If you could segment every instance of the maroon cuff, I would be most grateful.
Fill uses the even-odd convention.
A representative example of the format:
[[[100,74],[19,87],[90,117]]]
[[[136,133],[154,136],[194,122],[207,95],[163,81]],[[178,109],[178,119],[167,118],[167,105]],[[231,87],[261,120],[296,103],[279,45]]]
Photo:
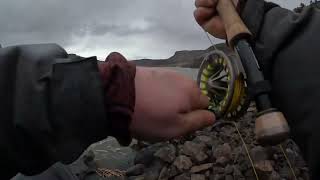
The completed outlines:
[[[136,68],[134,64],[127,61],[121,54],[117,53],[111,53],[104,62],[99,63],[99,70],[102,77],[102,81],[104,86],[104,92],[106,115],[109,122],[109,126],[110,135],[115,137],[121,145],[129,145],[132,139],[130,133],[129,128],[134,110],[135,100],[135,78]]]

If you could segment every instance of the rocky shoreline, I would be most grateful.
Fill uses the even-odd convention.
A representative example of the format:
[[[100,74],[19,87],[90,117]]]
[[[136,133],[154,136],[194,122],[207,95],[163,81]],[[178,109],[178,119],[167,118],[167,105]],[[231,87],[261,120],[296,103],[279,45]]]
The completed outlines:
[[[214,126],[198,131],[193,134],[183,138],[161,143],[153,144],[149,144],[141,142],[131,147],[137,151],[134,163],[135,165],[129,168],[126,172],[128,179],[133,180],[215,180],[252,180],[257,179],[245,147],[237,131],[237,127],[245,143],[253,163],[256,172],[260,180],[295,180],[294,174],[298,180],[309,180],[308,169],[300,154],[298,147],[290,140],[281,145],[292,166],[294,173],[293,173],[280,147],[281,146],[264,147],[260,146],[255,140],[254,133],[254,112],[249,112],[237,122],[226,122],[222,120],[218,121]]]
[[[186,137],[168,142],[153,144],[141,142],[131,147],[136,150],[136,154],[134,162],[134,166],[130,167],[126,172],[128,179],[133,180],[248,180],[252,180],[256,179],[265,180],[309,180],[309,174],[308,169],[300,153],[299,149],[291,139],[279,146],[265,147],[260,146],[255,140],[254,131],[254,120],[255,108],[251,107],[247,114],[236,122],[227,122],[220,120],[213,126],[196,132]],[[206,53],[212,50],[212,46],[206,50],[188,51],[180,51],[170,58],[166,60],[143,60],[135,61],[136,65],[149,66],[156,66],[198,68],[202,60]],[[217,48],[226,52],[229,51],[225,44],[217,44]],[[244,142],[240,139],[240,133]]]

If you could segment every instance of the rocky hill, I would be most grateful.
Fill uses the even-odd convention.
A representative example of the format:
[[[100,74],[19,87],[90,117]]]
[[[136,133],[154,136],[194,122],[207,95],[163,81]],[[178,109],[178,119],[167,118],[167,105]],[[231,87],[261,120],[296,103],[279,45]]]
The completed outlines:
[[[203,59],[203,58],[206,54],[214,49],[213,47],[209,47],[208,49],[204,50],[200,50],[182,51],[178,51],[171,57],[167,59],[161,59],[157,60],[147,59],[134,60],[133,62],[139,66],[156,67],[174,67],[195,68],[199,68]],[[217,49],[225,51],[225,50],[230,49],[226,46],[227,45],[223,43],[221,44],[217,44],[216,47]]]

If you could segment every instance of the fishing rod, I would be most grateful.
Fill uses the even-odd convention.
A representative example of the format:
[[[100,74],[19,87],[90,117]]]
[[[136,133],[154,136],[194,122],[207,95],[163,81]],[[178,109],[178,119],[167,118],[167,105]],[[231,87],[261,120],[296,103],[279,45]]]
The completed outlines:
[[[248,41],[252,35],[239,16],[231,0],[220,0],[217,5],[217,11],[225,26],[227,37],[227,41],[230,48],[225,49],[222,51],[216,48],[205,57],[200,67],[198,75],[198,84],[203,94],[208,96],[210,100],[209,110],[213,111],[219,120],[219,118],[235,120],[246,113],[251,101],[254,100],[258,111],[255,122],[255,132],[257,141],[263,145],[275,145],[280,143],[288,138],[290,129],[286,119],[282,113],[273,107],[270,99],[271,85],[269,81],[265,79],[255,55]]]

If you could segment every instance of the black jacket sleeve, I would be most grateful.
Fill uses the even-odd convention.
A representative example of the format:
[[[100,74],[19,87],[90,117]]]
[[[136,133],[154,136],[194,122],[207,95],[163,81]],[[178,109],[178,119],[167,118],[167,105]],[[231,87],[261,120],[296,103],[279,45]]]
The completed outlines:
[[[33,174],[41,172],[56,162],[71,163],[91,144],[107,137],[107,124],[104,103],[103,87],[97,64],[97,60],[95,57],[89,58],[71,57],[59,46],[52,44],[43,44],[39,45],[29,45],[10,47],[0,49],[0,153],[1,179],[6,179],[13,176],[18,172],[29,174]]]
[[[320,136],[320,122],[319,118],[320,106],[319,104],[320,100],[320,50],[318,45],[320,42],[320,10],[312,7],[307,7],[300,13],[295,13],[271,3],[267,3],[262,0],[248,0],[242,12],[242,17],[246,24],[254,35],[254,50],[258,59],[260,64],[263,68],[266,78],[272,82],[272,100],[275,106],[282,111],[288,120],[291,127],[292,135],[294,139],[300,147],[311,169],[312,173],[313,179],[320,177],[320,146],[319,142]]]

